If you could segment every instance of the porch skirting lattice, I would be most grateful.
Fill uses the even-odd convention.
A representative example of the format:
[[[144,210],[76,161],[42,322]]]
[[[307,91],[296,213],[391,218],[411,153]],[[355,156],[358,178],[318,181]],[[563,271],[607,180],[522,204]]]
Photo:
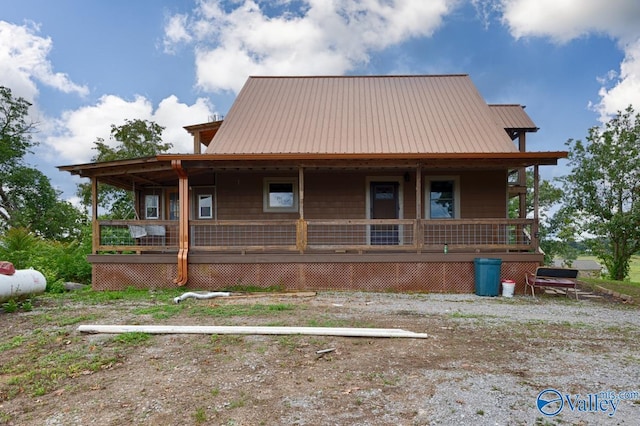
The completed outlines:
[[[261,287],[279,286],[284,290],[337,290],[382,292],[386,291],[415,292],[474,293],[475,282],[473,261],[395,262],[301,262],[296,262],[216,263],[191,263],[188,270],[189,279],[185,289],[213,291],[236,285],[256,286]],[[177,288],[173,281],[177,273],[176,263],[139,263],[105,262],[103,257],[101,262],[93,263],[93,289],[98,290],[122,290],[130,287],[148,289]],[[524,277],[526,272],[533,272],[540,263],[532,259],[531,261],[502,261],[500,278],[516,281],[516,293],[524,293]]]

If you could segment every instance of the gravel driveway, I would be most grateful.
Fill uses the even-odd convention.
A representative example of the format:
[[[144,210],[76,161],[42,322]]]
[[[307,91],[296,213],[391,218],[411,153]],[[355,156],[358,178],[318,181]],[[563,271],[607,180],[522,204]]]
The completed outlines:
[[[56,381],[56,387],[36,396],[26,388],[12,395],[11,376],[0,371],[0,424],[29,425],[182,425],[186,424],[227,425],[533,425],[637,425],[640,418],[640,320],[638,306],[607,301],[575,300],[563,297],[482,297],[471,295],[350,293],[332,292],[305,298],[281,298],[274,296],[232,300],[188,300],[177,306],[168,298],[150,294],[149,300],[122,300],[97,305],[71,301],[37,303],[33,311],[0,315],[4,328],[0,346],[12,348],[0,352],[0,365],[12,365],[34,354],[28,352],[48,335],[54,336],[41,356],[56,354],[113,357],[116,361],[100,368],[68,375]],[[86,324],[257,325],[401,328],[430,335],[426,339],[295,336],[263,336],[155,335],[140,343],[122,345],[111,335],[78,333],[79,317]],[[535,406],[541,391],[549,390],[540,396],[543,403],[559,396],[563,401],[542,406],[544,413],[560,412],[548,417]],[[238,315],[222,316],[231,306],[237,305]],[[626,399],[609,403],[612,392]],[[16,341],[24,342],[13,349],[9,344]]]

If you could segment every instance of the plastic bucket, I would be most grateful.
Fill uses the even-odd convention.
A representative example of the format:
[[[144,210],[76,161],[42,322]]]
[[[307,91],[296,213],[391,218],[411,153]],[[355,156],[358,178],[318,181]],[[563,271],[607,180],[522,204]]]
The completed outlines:
[[[502,296],[505,297],[513,297],[515,289],[515,282],[512,280],[503,280],[502,283]]]

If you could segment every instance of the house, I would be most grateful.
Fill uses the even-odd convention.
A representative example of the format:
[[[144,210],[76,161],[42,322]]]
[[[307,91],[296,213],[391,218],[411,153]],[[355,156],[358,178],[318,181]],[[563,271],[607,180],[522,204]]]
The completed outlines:
[[[91,179],[93,191],[93,253],[88,257],[93,267],[93,289],[152,288],[177,287],[212,290],[239,283],[261,286],[280,285],[287,289],[351,289],[379,291],[474,292],[474,259],[487,257],[502,259],[501,277],[517,281],[516,291],[523,291],[525,272],[532,271],[544,261],[538,245],[538,217],[527,218],[524,210],[526,190],[525,167],[535,167],[534,204],[537,208],[538,168],[566,157],[567,152],[527,152],[525,135],[538,129],[520,105],[487,105],[467,74],[420,76],[280,77],[249,77],[224,120],[184,127],[194,138],[194,152],[108,162],[61,166],[60,170]],[[98,182],[135,192],[137,220],[97,220]],[[519,197],[520,218],[508,218],[509,198]]]

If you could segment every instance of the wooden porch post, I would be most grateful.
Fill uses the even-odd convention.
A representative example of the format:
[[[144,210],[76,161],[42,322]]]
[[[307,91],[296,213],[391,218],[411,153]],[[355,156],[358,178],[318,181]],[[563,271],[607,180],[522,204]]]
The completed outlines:
[[[518,193],[519,205],[519,218],[523,219],[526,218],[526,184],[527,186],[526,177],[526,169],[521,167],[518,171],[518,184],[521,188],[525,188],[525,192]],[[522,131],[518,133],[519,147],[520,152],[526,152],[526,132]]]
[[[299,192],[298,196],[299,204],[299,218],[298,223],[296,227],[296,247],[302,254],[305,250],[307,245],[307,224],[304,218],[304,168],[301,166],[299,166],[299,181],[298,188]]]
[[[416,218],[414,226],[414,243],[416,247],[417,252],[421,252],[424,242],[423,230],[420,224],[422,216],[422,169],[420,164],[416,168]]]
[[[538,222],[539,218],[539,165],[534,165],[534,207],[534,220],[532,232],[533,233],[532,237],[534,242],[536,251],[539,249],[539,226]]]
[[[172,160],[172,167],[178,175],[179,179],[179,196],[179,247],[177,263],[177,278],[173,281],[180,286],[186,285],[188,278],[188,262],[189,240],[189,220],[188,197],[188,176],[182,167],[181,160]]]
[[[97,248],[100,243],[100,229],[98,219],[98,181],[97,177],[92,177],[91,180],[92,202],[92,254],[97,254]]]
[[[194,154],[200,154],[201,152],[201,142],[200,131],[196,131],[195,133],[194,131]]]

